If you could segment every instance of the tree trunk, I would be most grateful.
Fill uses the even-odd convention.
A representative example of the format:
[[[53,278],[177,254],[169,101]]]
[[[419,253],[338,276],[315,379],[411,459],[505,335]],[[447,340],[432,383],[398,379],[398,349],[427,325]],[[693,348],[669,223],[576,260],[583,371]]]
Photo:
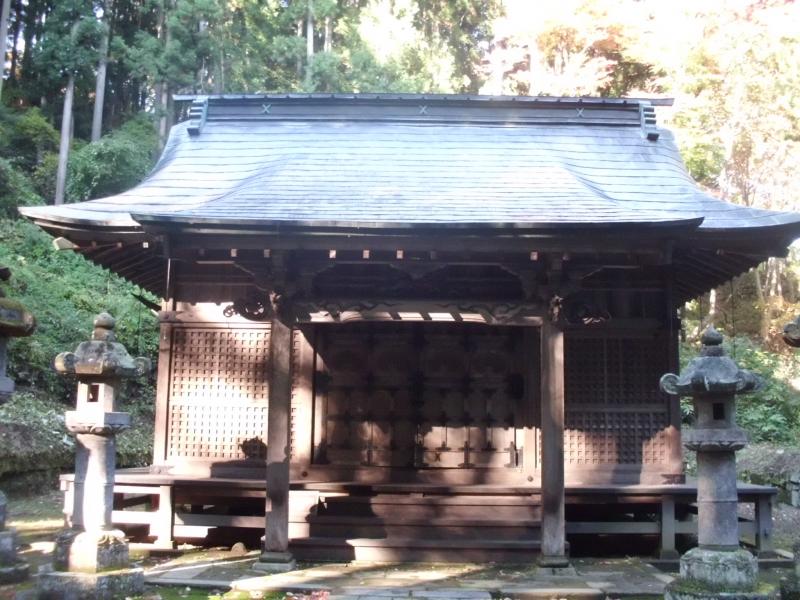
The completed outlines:
[[[707,318],[707,326],[715,326],[717,317],[717,300],[716,289],[712,289],[709,293],[709,308]]]
[[[324,24],[324,51],[328,53],[332,51],[332,20],[330,16],[326,16]]]
[[[12,31],[11,56],[9,75],[9,79],[16,81],[17,67],[19,60],[18,42],[22,20],[23,7],[21,0],[17,0],[14,5],[14,9],[16,17]]]
[[[158,148],[159,154],[164,147],[166,140],[166,134],[167,126],[166,119],[167,103],[164,98],[168,98],[168,84],[163,78],[155,83],[154,93],[155,97],[154,105],[155,119],[154,123],[158,139]],[[167,11],[166,0],[162,0],[158,5],[157,26],[158,38],[164,48],[169,41],[169,33],[166,21],[166,13]],[[161,74],[157,74],[157,78],[161,78]]]
[[[103,24],[105,28],[102,36],[96,79],[95,97],[91,135],[91,141],[94,142],[100,139],[102,132],[104,101],[108,56],[109,37],[110,33],[108,26]],[[110,9],[107,5],[106,10]]]
[[[306,49],[307,67],[314,53],[314,21],[312,0],[308,0],[308,11],[306,25]]]
[[[59,205],[64,203],[71,132],[72,110],[75,82],[74,74],[70,74],[65,95],[62,117],[60,143],[55,196],[55,204]]]
[[[5,62],[7,46],[8,23],[10,11],[11,0],[2,0],[2,7],[0,10],[0,45],[2,45],[2,51],[0,69],[0,99],[2,96],[2,87],[5,75]]]
[[[303,21],[299,19],[296,23],[296,34],[298,38],[303,38]],[[298,53],[296,64],[296,71],[299,79],[302,75],[302,59],[300,54]]]
[[[161,109],[161,114],[158,120],[158,128],[159,150],[163,150],[167,137],[170,124],[168,118],[170,97],[169,86],[165,81],[161,87],[161,97],[159,101]]]
[[[769,326],[770,322],[769,315],[769,309],[764,292],[764,288],[762,282],[759,267],[753,269],[756,296],[760,312],[760,335],[763,341],[769,337]]]

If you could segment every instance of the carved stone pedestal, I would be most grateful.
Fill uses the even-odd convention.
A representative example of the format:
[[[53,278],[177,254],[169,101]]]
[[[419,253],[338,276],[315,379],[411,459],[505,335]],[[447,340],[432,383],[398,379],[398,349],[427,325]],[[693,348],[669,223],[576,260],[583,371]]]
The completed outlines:
[[[61,571],[72,571],[92,573],[124,568],[129,565],[129,554],[128,545],[122,531],[114,530],[99,532],[81,532],[77,533],[73,530],[67,530],[57,537],[54,555],[54,568]]]

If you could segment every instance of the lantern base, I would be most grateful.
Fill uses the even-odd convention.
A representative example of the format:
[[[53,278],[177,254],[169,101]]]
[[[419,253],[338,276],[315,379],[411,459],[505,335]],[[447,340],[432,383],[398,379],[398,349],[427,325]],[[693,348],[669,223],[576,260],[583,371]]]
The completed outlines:
[[[669,585],[665,592],[665,600],[710,600],[714,599],[735,600],[764,600],[775,598],[777,590],[775,586],[758,582],[758,567],[757,560],[750,552],[741,549],[729,550],[715,550],[704,548],[695,548],[684,554],[680,561],[680,578]]]
[[[125,569],[129,564],[129,550],[123,532],[116,530],[94,532],[82,532],[78,533],[73,530],[67,530],[57,536],[54,557],[54,566],[56,570],[63,572],[97,573],[103,571],[118,569]]]
[[[56,571],[43,573],[38,576],[38,597],[50,599],[99,599],[108,600],[141,595],[144,589],[144,570],[139,568],[95,573],[64,572]]]

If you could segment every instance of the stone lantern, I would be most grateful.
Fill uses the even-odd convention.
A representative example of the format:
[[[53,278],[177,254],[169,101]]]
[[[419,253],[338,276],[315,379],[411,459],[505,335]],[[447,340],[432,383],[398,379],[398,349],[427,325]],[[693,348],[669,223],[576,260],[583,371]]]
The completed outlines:
[[[0,289],[0,405],[4,404],[9,401],[15,388],[13,380],[6,375],[7,361],[7,345],[10,338],[27,336],[32,334],[35,328],[35,320],[32,314],[20,303],[5,297],[4,293]],[[5,495],[0,491],[0,584],[18,582],[28,576],[28,565],[18,559],[16,549],[16,538],[15,531],[6,529],[5,524],[7,513],[7,503]],[[0,280],[5,281],[10,278],[10,269],[0,266]]]
[[[747,435],[735,423],[735,395],[755,391],[760,385],[760,378],[739,368],[733,360],[726,356],[722,346],[723,336],[711,327],[702,336],[703,347],[700,356],[692,360],[680,375],[666,374],[661,378],[661,389],[670,394],[692,397],[697,425],[683,436],[685,448],[697,451],[698,525],[698,546],[682,556],[680,562],[680,578],[668,587],[666,598],[709,597],[709,593],[737,592],[737,596],[756,597],[758,567],[756,558],[749,552],[739,547],[738,504],[735,452],[747,445]]]
[[[91,597],[119,597],[140,591],[143,585],[143,575],[140,569],[129,569],[128,545],[122,532],[113,528],[112,520],[116,435],[130,426],[130,415],[117,410],[117,402],[122,380],[143,375],[151,369],[147,358],[132,358],[121,343],[117,342],[114,334],[115,320],[107,313],[102,313],[95,318],[92,339],[79,344],[75,352],[60,353],[55,360],[55,369],[62,374],[74,374],[78,381],[76,410],[66,412],[66,428],[77,438],[73,500],[72,529],[62,532],[57,539],[54,560],[55,571],[40,576],[40,593],[49,597],[61,594]]]

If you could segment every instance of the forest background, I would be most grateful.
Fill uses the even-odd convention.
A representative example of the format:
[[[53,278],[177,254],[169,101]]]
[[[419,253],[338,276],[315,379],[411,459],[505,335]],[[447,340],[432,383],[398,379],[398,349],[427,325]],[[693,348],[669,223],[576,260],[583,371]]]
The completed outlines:
[[[791,0],[129,0],[1,0],[0,40],[5,50],[0,109],[0,263],[13,269],[7,294],[22,301],[38,316],[38,333],[11,345],[10,370],[20,389],[14,401],[0,409],[0,475],[5,489],[30,485],[19,473],[46,473],[68,467],[74,450],[63,426],[64,404],[70,404],[74,383],[55,376],[50,367],[53,357],[88,337],[93,316],[104,308],[118,317],[118,336],[133,355],[156,355],[157,321],[144,301],[158,301],[72,252],[55,251],[48,236],[17,216],[16,206],[80,201],[120,192],[137,184],[150,171],[171,127],[187,110],[172,94],[283,92],[386,92],[673,97],[674,107],[660,109],[659,119],[674,131],[691,176],[710,193],[737,204],[800,211],[800,6]],[[800,372],[797,357],[780,342],[781,327],[800,312],[800,261],[793,251],[787,259],[774,259],[683,307],[684,358],[691,355],[700,331],[710,323],[725,331],[737,361],[766,377],[765,389],[740,402],[739,419],[754,440],[793,447],[800,433]],[[121,465],[146,464],[150,459],[153,389],[147,384],[130,389],[128,404],[139,425],[122,436],[119,449]]]

